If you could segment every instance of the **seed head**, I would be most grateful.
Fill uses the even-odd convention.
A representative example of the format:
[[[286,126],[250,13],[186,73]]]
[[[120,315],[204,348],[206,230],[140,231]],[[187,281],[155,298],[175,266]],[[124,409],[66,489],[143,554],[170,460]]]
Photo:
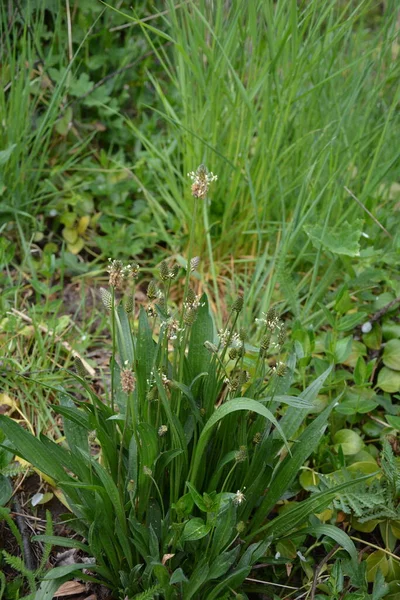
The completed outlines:
[[[135,387],[135,378],[133,373],[130,368],[126,368],[121,371],[121,386],[124,393],[128,394],[134,391]]]
[[[84,379],[88,376],[88,372],[84,366],[82,361],[77,355],[74,359],[74,365],[76,373],[82,378]]]
[[[238,296],[234,302],[232,306],[232,311],[239,313],[242,311],[243,307],[244,301],[242,296]]]
[[[190,307],[187,307],[184,313],[183,320],[186,325],[191,326],[195,321],[197,317],[197,314],[198,310],[192,306],[188,306]]]
[[[196,295],[192,288],[189,288],[187,294],[185,302],[189,305],[193,305],[195,303],[196,299]]]
[[[170,271],[167,262],[163,260],[160,264],[159,270],[160,274],[160,277],[162,281],[166,281],[170,279]]]
[[[196,271],[196,270],[200,264],[201,260],[200,257],[196,256],[197,257],[193,257],[190,262],[190,271],[192,272]]]
[[[177,278],[178,277],[180,268],[178,264],[176,263],[174,263],[169,272],[169,278],[173,280]]]
[[[112,308],[112,295],[109,291],[104,288],[100,288],[100,296],[103,303],[103,304],[107,310],[111,310]]]
[[[235,360],[237,358],[238,354],[238,350],[234,347],[231,347],[228,354],[231,360]]]
[[[204,347],[210,352],[214,354],[218,352],[218,349],[216,345],[211,342],[207,340],[204,343]]]
[[[125,302],[125,310],[128,314],[132,312],[133,310],[134,305],[134,301],[132,296],[128,296],[128,297]]]
[[[192,195],[197,198],[202,198],[204,199],[207,195],[209,189],[210,183],[216,181],[218,177],[211,172],[208,172],[207,168],[203,165],[200,165],[195,172],[193,171],[187,174],[191,178],[193,183],[191,187]]]
[[[145,466],[144,465],[143,470],[144,475],[151,477],[152,477],[152,471],[149,467]]]
[[[158,434],[161,438],[162,437],[167,433],[168,429],[169,428],[165,425],[161,425],[158,430]]]
[[[279,330],[277,337],[277,341],[280,346],[283,346],[286,340],[286,328],[284,323],[282,322],[281,322]]]
[[[287,368],[286,364],[282,363],[278,363],[278,364],[276,367],[276,373],[278,377],[282,377],[286,374],[287,370]]]
[[[137,277],[140,269],[139,265],[136,263],[130,263],[132,264],[128,264],[125,268],[126,275],[134,279],[135,278]]]
[[[241,521],[237,523],[236,528],[236,529],[239,534],[243,533],[243,532],[246,528],[245,522]],[[238,596],[239,595],[236,595],[236,599]]]
[[[256,432],[256,433],[253,438],[253,443],[257,445],[258,444],[260,443],[261,439],[261,434],[260,432]]]
[[[124,266],[122,261],[109,258],[109,264],[107,269],[109,274],[109,285],[115,289],[120,290],[123,286],[125,274],[124,273]]]
[[[159,291],[157,286],[157,282],[155,280],[151,280],[149,283],[147,290],[147,296],[150,300],[154,300],[158,298],[159,296]]]
[[[240,446],[239,450],[235,453],[235,459],[236,463],[238,463],[245,462],[248,456],[247,450],[246,446]]]

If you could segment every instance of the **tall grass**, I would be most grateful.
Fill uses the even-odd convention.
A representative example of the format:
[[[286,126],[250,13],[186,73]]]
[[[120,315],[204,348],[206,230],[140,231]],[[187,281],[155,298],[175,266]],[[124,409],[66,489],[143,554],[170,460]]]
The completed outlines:
[[[179,6],[170,1],[168,14],[159,29],[168,32],[173,43],[165,50],[154,28],[151,32],[142,24],[143,33],[157,52],[169,81],[167,85],[148,74],[164,106],[160,113],[169,134],[164,148],[156,147],[132,123],[132,128],[153,157],[157,157],[161,164],[158,185],[161,197],[180,218],[184,231],[190,231],[191,199],[183,197],[175,178],[202,161],[219,176],[220,183],[211,207],[210,221],[204,213],[206,231],[203,250],[210,258],[210,273],[215,285],[220,272],[229,270],[229,258],[233,256],[236,271],[257,270],[252,284],[253,300],[262,309],[268,306],[277,278],[281,285],[281,298],[296,315],[300,311],[299,296],[309,313],[334,279],[342,265],[332,260],[323,284],[319,280],[322,256],[311,245],[302,228],[307,222],[338,226],[357,217],[374,224],[343,187],[348,186],[372,213],[376,213],[381,201],[378,190],[382,182],[394,180],[400,152],[396,143],[399,126],[397,115],[399,63],[394,60],[397,10],[394,1],[379,5],[371,1],[344,3],[334,0],[309,2],[258,0],[224,3],[202,0]],[[211,263],[211,247],[216,255],[216,265]],[[291,280],[291,272],[301,272],[296,281]],[[266,291],[260,302],[260,290]]]

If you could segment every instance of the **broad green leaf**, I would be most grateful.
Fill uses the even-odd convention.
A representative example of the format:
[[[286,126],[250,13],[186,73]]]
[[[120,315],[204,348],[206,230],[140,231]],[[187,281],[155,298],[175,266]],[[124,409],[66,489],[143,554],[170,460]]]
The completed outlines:
[[[240,569],[237,569],[230,574],[221,582],[215,586],[211,593],[206,596],[206,600],[216,600],[224,591],[233,589],[238,588],[245,579],[249,574],[251,570],[251,567],[244,567]]]
[[[75,563],[77,564],[72,564],[53,568],[44,575],[43,580],[45,581],[58,579],[82,570],[87,569],[88,565],[85,563]],[[96,565],[90,564],[90,569],[96,570]]]
[[[355,432],[349,429],[344,429],[339,431],[335,434],[333,439],[335,446],[336,451],[338,451],[340,445],[344,455],[352,455],[356,454],[361,450],[364,445],[362,438]]]
[[[49,449],[45,447],[43,443],[25,430],[11,419],[3,415],[0,415],[0,427],[4,432],[13,445],[19,455],[31,464],[47,475],[59,481],[65,478],[65,473],[63,469],[56,458]]]
[[[366,533],[371,533],[376,527],[379,523],[380,521],[377,519],[371,520],[366,522],[362,522],[358,521],[355,517],[352,517],[351,522],[351,526],[357,531],[363,532]]]
[[[400,371],[400,339],[392,339],[387,342],[385,346],[382,359],[385,366],[396,371]]]
[[[188,580],[183,571],[182,568],[177,568],[172,574],[170,580],[170,585],[172,585],[180,583],[187,582]]]
[[[131,328],[128,316],[121,303],[117,308],[116,314],[117,332],[117,342],[122,364],[128,364],[129,366],[133,365],[134,357],[134,349]]]
[[[208,372],[211,359],[211,355],[203,343],[207,341],[213,342],[215,334],[213,320],[210,311],[206,294],[203,294],[200,300],[200,306],[198,311],[196,320],[191,327],[191,332],[188,351],[188,364],[190,371],[191,381],[203,372]]]
[[[141,306],[139,317],[138,331],[136,345],[136,366],[137,383],[140,396],[144,398],[147,388],[147,381],[151,379],[151,372],[153,368],[154,356],[156,345],[153,339],[147,316],[143,308]]]
[[[210,570],[208,575],[208,579],[210,580],[219,578],[225,574],[235,561],[241,548],[236,547],[228,552],[223,553],[218,555],[213,561],[212,559]]]
[[[399,431],[400,431],[400,417],[386,414],[386,420],[389,424],[390,426]]]
[[[359,242],[362,232],[363,220],[357,219],[350,223],[346,221],[341,224],[340,228],[326,226],[318,224],[304,226],[304,230],[311,240],[316,249],[323,248],[330,251],[334,254],[350,256],[352,257],[360,255],[360,246]]]
[[[139,442],[138,450],[141,460],[141,464],[151,469],[158,455],[158,438],[156,430],[149,423],[142,422],[137,425],[137,431],[140,443]]]
[[[222,510],[218,512],[217,519],[217,524],[213,534],[212,546],[211,550],[212,552],[211,557],[215,558],[225,549],[236,533],[235,524],[236,526],[236,507],[232,501],[223,506]]]
[[[370,332],[363,334],[362,339],[365,345],[369,348],[375,350],[380,350],[382,343],[382,329],[379,323],[375,322]]]
[[[259,402],[248,398],[241,398],[233,399],[219,407],[213,414],[207,422],[203,429],[198,442],[193,461],[193,466],[191,474],[190,481],[193,485],[195,484],[201,461],[204,460],[204,456],[207,444],[210,438],[214,426],[223,418],[232,413],[240,411],[247,411],[254,412],[262,416],[275,425],[286,444],[286,439],[279,424],[271,412]]]
[[[276,549],[282,558],[291,559],[295,559],[297,556],[297,548],[292,540],[287,539],[279,541],[276,545]]]
[[[293,446],[291,455],[287,455],[278,468],[270,484],[268,492],[265,497],[253,518],[251,524],[253,530],[259,527],[282,496],[289,488],[297,476],[301,467],[310,455],[317,447],[327,425],[327,420],[336,402],[333,402],[315,419],[307,427]]]
[[[88,455],[89,455],[88,433],[86,428],[77,424],[75,420],[71,420],[67,417],[65,415],[63,420],[64,426],[64,432],[69,448],[73,452],[77,452],[78,448]],[[60,399],[61,405],[71,409],[71,411],[81,412],[76,409],[73,402],[66,394],[61,394]]]
[[[48,600],[52,599],[62,584],[72,579],[72,574],[68,574],[58,578],[49,580],[43,580],[40,585],[39,588],[34,596],[34,600]]]
[[[125,513],[117,486],[107,471],[96,461],[91,461],[103,485],[107,495],[114,507],[116,515],[120,523],[123,532],[126,534],[126,520]]]
[[[351,558],[354,564],[357,564],[358,557],[358,553],[356,547],[354,543],[351,539],[344,531],[337,527],[333,525],[327,524],[317,525],[302,531],[303,534],[309,534],[315,536],[319,536],[323,535],[327,536],[331,538],[343,548],[347,551]],[[292,534],[293,537],[297,534]]]
[[[10,499],[13,493],[13,489],[9,478],[5,476],[0,473],[0,506],[5,506]]]
[[[205,523],[203,519],[199,518],[193,518],[188,521],[185,526],[180,540],[182,544],[188,541],[193,541],[201,539],[209,533],[211,529],[211,525]]]
[[[187,583],[183,587],[184,592],[183,597],[186,600],[190,600],[197,592],[206,580],[210,569],[208,564],[202,559],[197,565],[192,575]]]
[[[368,313],[360,312],[344,315],[339,321],[337,326],[337,330],[342,332],[352,330],[358,325],[362,323],[366,320],[367,314]]]
[[[367,567],[367,571],[366,576],[368,582],[374,582],[376,578],[379,570],[384,576],[388,573],[389,567],[387,556],[382,550],[378,550],[371,553],[366,559]]]
[[[387,367],[384,367],[379,371],[377,383],[377,386],[385,392],[391,393],[395,393],[400,391],[400,372],[392,370]]]

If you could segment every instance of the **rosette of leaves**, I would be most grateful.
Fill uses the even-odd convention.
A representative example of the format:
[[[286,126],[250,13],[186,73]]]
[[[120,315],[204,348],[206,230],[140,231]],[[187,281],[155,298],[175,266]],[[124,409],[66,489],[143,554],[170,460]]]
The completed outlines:
[[[92,559],[90,563],[52,569],[43,579],[42,592],[78,573],[80,578],[107,585],[117,598],[142,597],[217,599],[232,589],[239,590],[255,563],[262,561],[270,545],[306,522],[310,513],[322,511],[341,491],[355,484],[352,479],[315,494],[276,517],[271,518],[276,505],[292,487],[304,462],[316,450],[334,405],[334,401],[307,424],[306,419],[331,369],[321,374],[298,396],[288,395],[296,358],[289,357],[287,370],[276,387],[276,375],[266,381],[264,353],[246,376],[236,377],[247,365],[246,354],[255,349],[246,346],[233,360],[226,348],[219,344],[206,295],[199,299],[190,294],[190,308],[195,317],[187,320],[188,302],[184,303],[175,320],[174,336],[168,336],[174,316],[168,304],[169,281],[164,281],[150,311],[141,308],[137,322],[112,288],[110,308],[114,353],[111,360],[112,385],[107,398],[101,398],[82,373],[69,372],[87,401],[75,399],[71,389],[57,388],[60,404],[53,409],[63,417],[65,441],[55,443],[43,435],[39,440],[8,417],[0,416],[0,424],[14,453],[28,460],[61,488],[72,512],[63,517],[69,528],[79,534],[85,541],[54,536],[36,537],[54,545],[77,547]],[[232,311],[226,325],[233,333],[238,325],[239,312]],[[121,373],[129,369],[132,373],[130,386],[121,388]],[[227,384],[235,376],[235,386]]]

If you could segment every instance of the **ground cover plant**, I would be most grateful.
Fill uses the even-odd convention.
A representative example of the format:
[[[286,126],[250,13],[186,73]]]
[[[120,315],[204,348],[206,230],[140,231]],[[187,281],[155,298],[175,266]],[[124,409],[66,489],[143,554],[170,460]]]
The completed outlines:
[[[240,592],[249,596],[266,593],[281,598],[396,598],[400,577],[398,561],[399,310],[398,59],[398,8],[394,2],[284,2],[135,4],[82,2],[59,5],[45,1],[8,3],[1,13],[1,88],[0,209],[1,231],[0,410],[33,434],[53,440],[65,458],[84,433],[65,415],[73,402],[91,425],[88,447],[94,460],[113,476],[97,429],[117,443],[123,511],[131,510],[125,500],[148,493],[151,501],[141,517],[146,524],[162,506],[155,482],[168,510],[171,466],[183,464],[176,484],[183,494],[201,432],[212,415],[201,413],[207,378],[204,374],[191,386],[194,331],[213,321],[202,361],[209,366],[216,362],[213,393],[217,411],[231,398],[235,387],[252,400],[260,403],[259,384],[265,375],[265,397],[285,397],[308,406],[308,415],[282,401],[263,404],[282,425],[295,413],[299,430],[282,437],[272,423],[274,454],[268,466],[276,477],[305,429],[330,406],[330,414],[317,445],[294,470],[294,479],[265,517],[272,524],[297,504],[366,475],[366,480],[336,495],[327,509],[304,518],[301,536],[261,533],[251,543],[270,543],[243,582]],[[0,453],[1,527],[7,538],[1,565],[0,594],[12,599],[32,591],[56,559],[49,542],[37,541],[38,563],[33,566],[26,555],[17,513],[34,513],[37,533],[51,535],[51,519],[39,511],[42,505],[54,511],[54,499],[78,494],[28,461],[15,462],[9,447]],[[137,309],[150,303],[156,312],[149,321],[154,341],[151,354],[159,379],[145,420],[156,432],[160,459],[131,491],[128,478],[131,430],[123,427],[125,397],[119,389],[126,353],[147,329]],[[211,431],[216,447],[246,458],[222,465],[229,491],[212,471],[214,464],[208,460],[203,485],[215,484],[223,511],[239,489],[246,501],[233,507],[237,521],[247,523],[229,550],[249,543],[249,516],[260,519],[268,489],[249,497],[247,466],[256,465],[260,446],[247,431],[220,443],[219,434],[233,422],[256,427],[241,411],[222,418]],[[184,542],[180,553],[162,563],[165,532],[156,531],[161,562],[170,576],[179,568],[188,579],[199,554],[208,558],[216,533],[213,512],[204,512],[195,502],[188,517],[211,527],[201,540]],[[109,255],[125,264],[138,259],[141,272],[129,294],[110,291],[114,309],[106,310],[101,297],[110,305],[104,263]],[[200,201],[190,250],[189,239],[193,221],[193,198],[187,191],[187,172],[203,160],[219,175],[211,197]],[[158,423],[163,410],[161,391],[174,402],[181,397],[180,420],[188,443],[187,458],[178,453],[161,473],[167,444],[176,443],[170,423]],[[144,564],[133,594],[181,593],[187,582],[163,579],[162,569],[151,570],[147,556],[133,557]],[[266,319],[272,306],[289,333],[281,353],[257,364]],[[178,349],[165,322],[167,306],[180,325],[190,293],[198,314]],[[191,293],[185,283],[185,269],[194,251],[202,259],[190,275]],[[66,476],[89,485],[103,485],[93,466],[95,484],[68,467]],[[194,424],[188,424],[188,389],[199,404]],[[88,553],[103,566],[113,561],[101,546]],[[218,333],[226,327],[233,333],[225,353]],[[235,297],[245,301],[232,329]],[[98,491],[78,489],[88,504]],[[198,594],[208,594],[220,578],[199,588]],[[72,371],[76,355],[88,373]],[[235,581],[220,597],[239,594]],[[88,541],[90,518],[79,531]],[[227,578],[242,559],[239,555],[226,572]],[[119,573],[112,573],[113,587],[120,587]],[[143,383],[135,391],[144,405]],[[108,578],[92,570],[86,577]],[[145,460],[138,444],[138,466]],[[173,380],[187,387],[174,390]],[[61,526],[55,510],[54,528]],[[56,587],[49,580],[41,589]],[[160,416],[152,410],[161,402]],[[169,430],[158,437],[162,424]],[[96,404],[96,415],[86,405]]]

